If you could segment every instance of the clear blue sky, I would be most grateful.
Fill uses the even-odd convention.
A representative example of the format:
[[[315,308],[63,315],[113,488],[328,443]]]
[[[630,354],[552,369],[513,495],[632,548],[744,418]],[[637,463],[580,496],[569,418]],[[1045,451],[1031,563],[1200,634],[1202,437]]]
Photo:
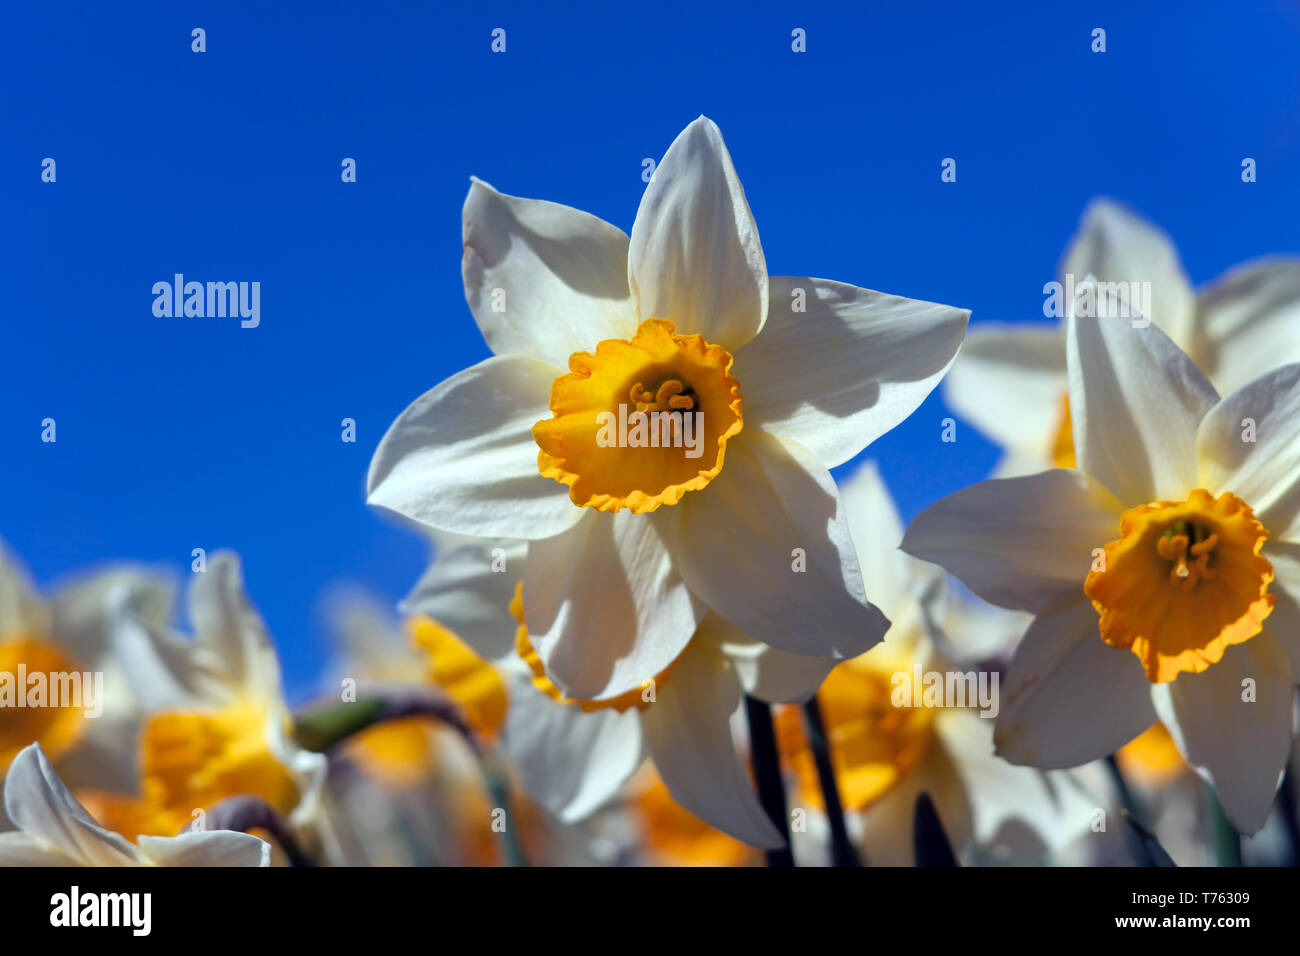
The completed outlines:
[[[354,581],[396,601],[422,570],[424,545],[363,506],[364,476],[373,447],[398,411],[427,388],[488,354],[465,305],[460,278],[460,207],[472,173],[511,193],[568,203],[630,229],[642,188],[642,158],[660,157],[678,131],[701,112],[720,123],[757,219],[771,272],[822,276],[973,309],[975,320],[1041,319],[1042,292],[1088,198],[1104,193],[1126,201],[1173,233],[1196,283],[1259,253],[1300,251],[1298,7],[1280,3],[973,3],[745,3],[705,12],[698,3],[51,3],[8,3],[0,17],[0,235],[4,304],[0,327],[0,531],[44,585],[73,568],[121,557],[165,564],[186,572],[192,547],[241,551],[250,588],[282,650],[291,692],[306,694],[325,660],[317,598],[331,582]],[[912,419],[872,448],[907,518],[940,495],[986,476],[996,453],[966,428],[955,445],[938,441],[944,409],[937,392]],[[235,320],[155,318],[151,285],[178,272],[195,279],[261,281],[261,327],[241,330]],[[958,159],[958,183],[940,183],[942,158]],[[1240,182],[1242,157],[1257,159],[1259,182]],[[358,183],[340,182],[342,157],[357,159]],[[342,418],[357,420],[358,443],[340,442]],[[57,419],[57,444],[39,441],[43,418]],[[807,30],[807,54],[790,52],[792,28]],[[1092,28],[1107,29],[1107,53],[1090,52]],[[207,30],[207,53],[191,53],[191,28]],[[494,27],[507,29],[507,53],[489,52]],[[57,183],[41,183],[42,158],[57,160]]]

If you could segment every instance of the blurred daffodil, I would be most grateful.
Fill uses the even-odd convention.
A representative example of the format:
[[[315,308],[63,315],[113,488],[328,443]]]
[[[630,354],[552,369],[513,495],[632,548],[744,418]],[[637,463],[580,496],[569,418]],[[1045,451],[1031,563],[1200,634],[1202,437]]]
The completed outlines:
[[[1197,292],[1192,289],[1172,241],[1156,227],[1115,202],[1102,199],[1088,205],[1079,232],[1068,246],[1060,267],[1061,292],[1091,276],[1105,283],[1150,283],[1145,293],[1139,284],[1134,299],[1149,299],[1148,317],[1204,372],[1220,394],[1230,394],[1271,368],[1300,360],[1300,337],[1293,332],[1300,319],[1300,258],[1270,257],[1236,266]],[[945,381],[945,397],[954,409],[1003,447],[1006,454],[999,466],[998,476],[1012,476],[1075,464],[1067,390],[1065,321],[1058,325],[981,323],[970,330],[960,358]],[[1055,313],[1065,319],[1064,307]]]
[[[798,700],[810,695],[835,661],[784,653],[745,636],[715,613],[708,614],[685,651],[669,668],[615,699],[600,700],[572,697],[555,684],[532,644],[527,625],[526,592],[516,576],[528,553],[524,542],[444,537],[442,550],[405,605],[408,611],[434,616],[504,674],[509,702],[501,743],[528,794],[565,824],[584,820],[615,799],[648,756],[675,802],[711,826],[749,844],[768,847],[783,842],[758,802],[733,737],[731,722],[745,692],[768,701]]]
[[[158,572],[125,564],[83,574],[57,588],[47,600],[38,593],[17,559],[0,542],[0,780],[21,749],[37,742],[74,787],[92,782],[108,789],[130,787],[134,781],[132,742],[138,730],[139,704],[111,649],[111,631],[117,608],[125,607],[158,627],[171,616],[174,586]],[[24,706],[38,684],[43,689],[35,706]]]
[[[851,831],[861,831],[865,856],[871,864],[906,865],[913,863],[912,818],[918,795],[929,793],[956,851],[970,861],[1036,863],[1086,831],[1094,802],[1081,782],[1061,773],[1050,774],[1012,765],[994,756],[992,728],[998,702],[987,663],[973,662],[972,694],[957,701],[904,692],[920,675],[947,674],[960,665],[939,651],[940,643],[961,647],[961,634],[971,621],[964,607],[948,599],[941,570],[897,550],[904,529],[874,463],[867,462],[842,485],[841,494],[867,587],[890,598],[881,607],[893,623],[884,643],[868,653],[833,667],[817,694],[842,805],[850,815]],[[815,813],[825,811],[820,785],[801,709],[789,706],[778,711],[777,732],[783,760],[794,772],[796,786],[790,806]],[[815,859],[825,827],[811,827],[802,858]],[[980,699],[979,687],[993,691]]]
[[[173,834],[222,799],[243,794],[262,799],[301,831],[314,819],[326,770],[326,756],[305,750],[293,740],[291,716],[281,691],[279,664],[262,619],[245,594],[238,558],[224,551],[210,557],[205,571],[196,573],[189,589],[188,605],[195,632],[193,640],[150,625],[136,616],[124,615],[114,630],[118,654],[147,716],[139,741],[141,781],[134,799],[124,800],[97,793],[87,794],[107,820],[117,821],[126,833]]]
[[[4,806],[17,830],[0,834],[0,866],[268,866],[271,846],[250,834],[219,830],[163,836],[140,835],[134,843],[100,824],[79,804],[58,776],[39,744],[31,744],[18,753],[4,782]]]

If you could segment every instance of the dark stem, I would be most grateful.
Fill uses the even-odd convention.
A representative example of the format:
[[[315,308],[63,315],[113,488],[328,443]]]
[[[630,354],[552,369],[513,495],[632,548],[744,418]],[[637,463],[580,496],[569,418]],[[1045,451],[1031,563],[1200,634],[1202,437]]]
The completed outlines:
[[[1115,754],[1110,754],[1105,759],[1106,765],[1119,796],[1124,811],[1145,830],[1145,818],[1139,813],[1137,804],[1121,772]],[[1146,844],[1137,831],[1125,825],[1125,837],[1134,859],[1138,866],[1151,867],[1156,865]]]
[[[316,865],[301,848],[288,823],[280,813],[260,798],[247,795],[225,798],[207,809],[203,818],[203,823],[200,827],[197,820],[184,828],[181,832],[201,832],[205,830],[226,830],[245,832],[254,829],[265,830],[281,846],[293,867],[311,867]]]
[[[794,863],[790,843],[784,783],[781,775],[770,706],[763,702],[747,696],[745,701],[756,787],[761,804],[778,831],[785,835],[786,844],[784,848],[765,851],[767,864],[771,867],[793,867]]]
[[[849,837],[818,698],[814,696],[803,705],[811,745],[818,775],[820,788],[831,832],[831,856],[833,866],[859,866],[863,864]]]
[[[1240,867],[1242,863],[1240,836],[1227,817],[1213,787],[1207,784],[1206,790],[1213,820],[1213,838],[1217,865],[1223,867]]]
[[[1300,811],[1297,806],[1297,792],[1294,763],[1289,761],[1282,783],[1279,800],[1281,813],[1290,844],[1292,866],[1300,866]]]

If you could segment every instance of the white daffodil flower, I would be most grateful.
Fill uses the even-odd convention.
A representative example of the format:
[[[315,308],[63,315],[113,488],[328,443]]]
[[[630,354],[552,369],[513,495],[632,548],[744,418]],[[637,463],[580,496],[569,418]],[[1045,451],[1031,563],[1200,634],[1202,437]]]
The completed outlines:
[[[1195,293],[1169,237],[1144,219],[1109,200],[1091,202],[1060,266],[1057,290],[1045,289],[1060,324],[978,324],[968,333],[961,357],[944,382],[945,400],[960,414],[1005,450],[996,474],[1001,478],[1031,473],[1050,467],[1074,467],[1067,394],[1065,324],[1068,290],[1091,275],[1101,282],[1125,284],[1117,290],[1167,334],[1202,370],[1222,395],[1232,393],[1272,367],[1300,361],[1300,337],[1293,332],[1300,319],[1300,258],[1268,257],[1236,266]]]
[[[16,557],[0,542],[0,779],[21,749],[38,741],[72,786],[96,785],[112,790],[134,786],[134,738],[139,722],[137,701],[111,651],[112,607],[122,606],[158,626],[171,615],[174,588],[169,578],[143,567],[121,564],[85,574],[54,588],[48,599],[40,595]]]
[[[1069,398],[1078,468],[985,482],[955,493],[927,509],[910,526],[903,547],[916,556],[941,564],[990,602],[1037,614],[1009,666],[1007,694],[995,733],[998,750],[1011,761],[1041,767],[1069,767],[1106,755],[1148,729],[1160,717],[1187,761],[1213,785],[1230,820],[1243,833],[1258,831],[1269,811],[1291,743],[1293,678],[1300,661],[1300,365],[1283,365],[1221,399],[1197,365],[1161,331],[1103,308],[1095,319],[1071,315],[1068,324]]]
[[[174,833],[203,810],[224,798],[243,794],[259,797],[286,817],[296,829],[309,825],[315,816],[327,767],[325,755],[304,750],[292,737],[292,718],[282,693],[278,660],[261,617],[245,593],[239,561],[233,553],[219,552],[209,557],[204,571],[196,572],[189,588],[188,606],[195,633],[193,640],[150,625],[124,609],[113,631],[117,654],[147,717],[139,742],[142,781],[137,807],[119,809],[130,823],[161,833]]]
[[[14,760],[4,783],[4,807],[17,830],[0,834],[0,866],[269,866],[270,846],[253,835],[223,830],[184,833],[178,836],[139,836],[136,844],[98,824],[67,789],[37,743],[25,747]]]
[[[896,549],[903,536],[903,525],[874,463],[866,463],[841,485],[841,496],[868,591],[890,597],[880,605],[893,624],[882,646],[833,668],[816,693],[851,834],[858,833],[866,859],[873,865],[912,865],[913,813],[920,793],[929,793],[956,852],[969,862],[1038,863],[1087,832],[1096,798],[1071,774],[1015,766],[994,756],[993,735],[1000,686],[985,663],[966,668],[938,651],[942,631],[961,632],[969,621],[965,606],[947,598],[943,572]],[[776,726],[784,761],[795,770],[796,787],[789,805],[811,812],[809,838],[795,845],[800,861],[816,861],[826,854],[825,826],[815,826],[824,807],[818,777],[800,708],[780,709]],[[962,688],[960,700],[924,691],[936,674],[944,687]]]
[[[439,536],[439,555],[405,603],[404,610],[432,618],[494,664],[506,680],[508,699],[502,745],[529,796],[566,824],[584,820],[612,801],[648,756],[676,802],[715,828],[756,846],[778,846],[784,842],[758,802],[732,735],[732,717],[740,708],[742,692],[775,703],[810,697],[835,661],[785,653],[746,637],[715,613],[708,614],[682,656],[671,667],[616,699],[595,700],[566,696],[548,676],[521,617],[519,569],[526,567],[528,545],[524,542]],[[436,662],[440,647],[431,646],[431,658]]]
[[[612,704],[674,667],[675,683],[696,689],[726,682],[727,657],[687,648],[710,610],[764,644],[790,654],[842,658],[860,653],[879,640],[888,623],[867,600],[829,472],[903,419],[925,398],[950,364],[961,342],[969,313],[819,279],[768,276],[755,223],[718,128],[702,116],[676,137],[643,195],[630,237],[606,222],[562,205],[507,196],[475,180],[464,206],[464,281],[471,310],[494,356],[448,379],[415,401],[390,428],[375,453],[369,476],[369,502],[432,528],[463,534],[528,540],[522,597],[531,644],[549,679],[568,698]],[[698,728],[731,709],[730,692],[682,697],[678,725],[659,744],[690,750]]]

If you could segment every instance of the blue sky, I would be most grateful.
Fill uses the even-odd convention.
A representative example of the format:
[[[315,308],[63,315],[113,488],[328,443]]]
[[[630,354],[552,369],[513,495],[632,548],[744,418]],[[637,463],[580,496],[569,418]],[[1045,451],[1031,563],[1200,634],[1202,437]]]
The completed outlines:
[[[123,557],[188,571],[191,548],[235,547],[244,557],[248,584],[282,651],[290,692],[308,694],[326,663],[320,597],[332,584],[357,583],[394,602],[411,586],[426,559],[422,542],[364,506],[364,477],[372,449],[396,414],[425,389],[488,354],[465,305],[460,277],[460,208],[472,173],[507,192],[568,203],[630,229],[642,189],[642,159],[660,157],[678,131],[701,112],[719,122],[750,200],[772,273],[820,276],[973,309],[973,321],[1042,319],[1043,290],[1088,198],[1104,193],[1127,202],[1171,232],[1196,283],[1257,254],[1300,251],[1300,131],[1295,56],[1300,7],[1283,3],[1017,4],[730,4],[709,12],[692,3],[313,3],[9,3],[0,17],[0,240],[5,284],[0,392],[0,532],[44,585],[75,569]],[[908,422],[870,448],[908,518],[939,496],[987,475],[996,452],[967,428],[953,445],[938,440],[945,408],[936,392]],[[180,272],[192,279],[261,281],[261,323],[153,316],[151,286]],[[1258,182],[1241,183],[1241,159],[1257,159]],[[357,159],[358,182],[340,182],[342,158]],[[958,182],[940,182],[942,158],[957,159]],[[1107,53],[1090,52],[1092,28],[1107,29]],[[356,419],[357,443],[340,441],[342,418]],[[192,28],[206,29],[207,53],[191,52]],[[807,53],[790,51],[793,28],[807,30]],[[57,443],[40,442],[45,417],[57,420]],[[505,54],[489,51],[495,27],[507,30]],[[57,182],[41,182],[43,158],[56,159]]]

